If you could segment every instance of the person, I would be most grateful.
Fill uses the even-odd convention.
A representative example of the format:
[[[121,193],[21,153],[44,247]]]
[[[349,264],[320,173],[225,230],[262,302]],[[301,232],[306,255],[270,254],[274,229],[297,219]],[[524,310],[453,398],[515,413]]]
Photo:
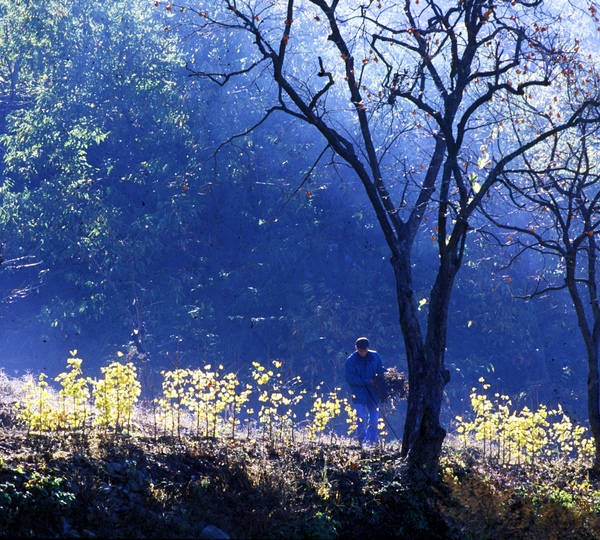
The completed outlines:
[[[369,350],[369,340],[365,337],[361,337],[356,340],[354,352],[346,359],[345,368],[346,380],[350,387],[353,403],[357,417],[357,429],[356,434],[361,444],[375,444],[378,440],[379,403],[375,390],[375,376],[384,374],[385,370],[380,354],[373,350]]]

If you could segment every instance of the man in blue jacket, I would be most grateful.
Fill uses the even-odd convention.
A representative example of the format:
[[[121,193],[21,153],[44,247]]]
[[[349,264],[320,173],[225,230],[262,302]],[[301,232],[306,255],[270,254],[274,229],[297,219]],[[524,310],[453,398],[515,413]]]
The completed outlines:
[[[357,429],[356,434],[361,444],[368,443],[375,444],[378,438],[379,404],[374,387],[376,374],[383,375],[385,370],[379,353],[369,349],[369,341],[365,336],[356,340],[354,352],[346,359],[345,368],[346,379],[350,387],[352,394],[353,404],[357,414]]]

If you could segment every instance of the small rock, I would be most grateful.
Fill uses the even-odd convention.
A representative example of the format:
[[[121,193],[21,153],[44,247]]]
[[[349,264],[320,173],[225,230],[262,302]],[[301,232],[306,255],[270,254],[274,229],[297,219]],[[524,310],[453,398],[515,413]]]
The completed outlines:
[[[123,470],[123,466],[121,463],[117,462],[107,462],[105,466],[107,471],[109,475],[121,474]]]
[[[227,540],[230,538],[229,535],[220,529],[212,525],[208,525],[201,531],[200,538],[208,540]]]

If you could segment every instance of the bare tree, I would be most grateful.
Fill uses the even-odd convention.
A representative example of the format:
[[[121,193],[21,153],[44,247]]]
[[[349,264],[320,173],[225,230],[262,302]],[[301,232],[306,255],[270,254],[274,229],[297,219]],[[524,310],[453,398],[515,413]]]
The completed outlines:
[[[600,301],[598,297],[598,244],[596,236],[600,231],[600,147],[598,143],[598,126],[582,124],[574,133],[564,133],[527,155],[523,162],[524,167],[504,171],[502,179],[506,197],[501,215],[489,208],[485,210],[489,220],[506,233],[496,236],[496,240],[512,252],[506,268],[510,268],[518,259],[533,253],[543,260],[550,259],[550,263],[541,265],[532,279],[533,283],[521,296],[528,299],[544,296],[565,288],[569,292],[585,346],[588,368],[587,393],[590,428],[595,442],[594,470],[600,474],[600,383],[599,360],[600,334]],[[507,208],[517,209],[517,213],[507,212]],[[569,102],[562,99],[563,107]]]
[[[589,112],[597,105],[595,94],[582,94],[574,98],[571,113],[559,118],[548,116],[546,102],[578,59],[578,43],[561,38],[560,18],[546,10],[544,0],[407,0],[398,2],[370,1],[361,4],[321,0],[288,0],[281,2],[213,0],[200,9],[185,9],[196,19],[196,34],[208,43],[237,43],[236,54],[212,54],[194,72],[225,86],[240,78],[247,84],[246,97],[250,98],[251,86],[275,84],[274,101],[266,106],[264,116],[247,130],[256,128],[277,112],[313,125],[336,157],[346,163],[363,185],[389,247],[396,284],[400,324],[406,348],[410,388],[402,451],[410,463],[434,477],[446,432],[439,422],[444,389],[450,378],[444,362],[450,296],[456,275],[463,261],[471,219],[507,167],[539,144],[583,122],[597,121]],[[413,286],[413,247],[420,232],[433,241],[439,256],[428,301],[427,321],[423,324]],[[520,122],[520,131],[505,130],[506,125]]]

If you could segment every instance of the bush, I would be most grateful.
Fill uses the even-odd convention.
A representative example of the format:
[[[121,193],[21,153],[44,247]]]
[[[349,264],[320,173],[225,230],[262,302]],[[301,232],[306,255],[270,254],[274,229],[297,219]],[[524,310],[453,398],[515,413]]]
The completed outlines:
[[[593,454],[593,441],[588,436],[586,427],[574,425],[559,405],[556,410],[549,410],[543,405],[535,412],[526,407],[519,411],[511,410],[512,402],[508,396],[495,394],[493,402],[485,393],[491,386],[481,379],[483,393],[477,393],[477,389],[473,388],[470,398],[474,416],[470,422],[461,417],[456,417],[457,423],[456,431],[466,446],[474,441],[482,445],[483,458],[495,460],[503,464],[515,464],[528,463],[532,465],[541,460],[553,459],[564,460],[575,459],[590,460]]]

